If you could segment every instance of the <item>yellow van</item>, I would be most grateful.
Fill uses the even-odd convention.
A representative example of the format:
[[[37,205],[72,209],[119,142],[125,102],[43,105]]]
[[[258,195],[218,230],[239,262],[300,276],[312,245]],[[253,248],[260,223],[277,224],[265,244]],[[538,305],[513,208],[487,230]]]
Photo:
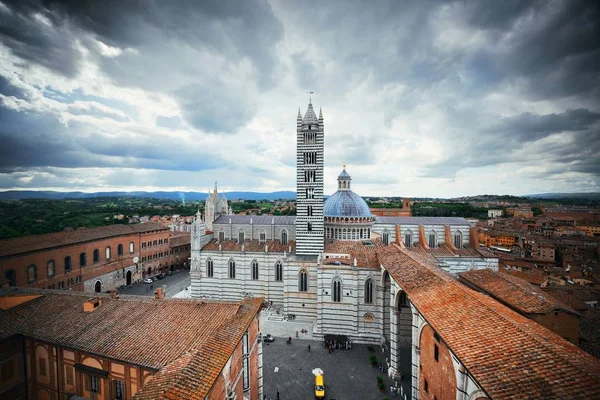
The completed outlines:
[[[316,375],[315,378],[315,395],[316,399],[324,399],[325,397],[325,386],[324,379],[323,375]]]

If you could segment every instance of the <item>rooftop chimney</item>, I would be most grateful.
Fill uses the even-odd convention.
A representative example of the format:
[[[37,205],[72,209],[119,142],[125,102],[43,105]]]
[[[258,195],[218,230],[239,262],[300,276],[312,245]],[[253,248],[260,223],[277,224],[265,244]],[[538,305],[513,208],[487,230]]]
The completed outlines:
[[[84,302],[83,307],[83,311],[86,312],[92,312],[102,304],[102,300],[100,298],[96,297],[95,298],[91,298]]]

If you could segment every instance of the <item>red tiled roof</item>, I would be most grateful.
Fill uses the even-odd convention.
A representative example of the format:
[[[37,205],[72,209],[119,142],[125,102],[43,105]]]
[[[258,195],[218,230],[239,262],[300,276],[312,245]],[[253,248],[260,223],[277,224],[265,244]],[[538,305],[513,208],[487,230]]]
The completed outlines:
[[[191,234],[189,233],[187,234],[172,236],[170,239],[170,247],[172,248],[181,246],[188,245],[191,243]]]
[[[160,230],[169,230],[160,223],[144,223],[140,224],[125,225],[120,224],[91,228],[82,228],[71,231],[67,231],[38,235],[27,236],[0,240],[0,257],[16,255],[29,252],[70,245],[113,237]]]
[[[97,294],[102,301],[101,305],[92,312],[83,312],[83,304],[93,296],[89,293],[45,290],[41,289],[11,288],[0,290],[0,296],[13,296],[41,294],[38,298],[22,305],[4,311],[0,309],[0,320],[20,321],[16,329],[21,335],[61,346],[126,362],[158,370],[174,360],[182,354],[200,346],[227,320],[237,313],[241,303],[233,302],[200,301],[184,299],[168,299],[156,300],[150,297],[120,295],[120,299],[111,299],[108,294]],[[170,338],[170,340],[140,340],[140,333],[152,332],[152,336],[158,338]]]
[[[434,264],[426,261],[419,261],[412,257],[412,253],[394,246],[378,248],[378,257],[383,266],[405,291],[412,303],[444,341],[486,393],[492,398],[504,399],[513,398],[535,398],[554,399],[577,398],[600,398],[600,361],[543,327],[501,304],[488,296],[467,288]]]
[[[291,247],[291,251],[295,252],[295,241],[288,241],[288,245],[281,244],[280,240],[268,240],[264,243],[257,240],[247,240],[243,242],[245,252],[264,252],[267,245],[269,252],[283,253],[284,251],[289,252]],[[235,240],[225,240],[221,242],[221,251],[242,251],[242,245]],[[202,250],[205,251],[219,251],[219,241],[215,239],[205,245]]]
[[[501,302],[523,314],[543,314],[557,310],[561,310],[573,314],[578,314],[574,309],[549,295],[543,292],[541,288],[533,286],[526,281],[515,276],[495,272],[490,269],[483,269],[481,270],[473,270],[459,273],[460,280],[464,280],[476,288],[482,290]]]
[[[344,254],[350,255],[350,259],[343,259],[331,258],[324,260],[325,265],[331,262],[339,261],[354,265],[354,259],[356,258],[358,267],[362,267],[379,268],[376,249],[384,245],[380,238],[367,241],[373,245],[366,245],[359,241],[347,241],[335,240],[325,244],[325,253]]]
[[[544,274],[540,273],[530,272],[523,272],[516,270],[510,270],[503,268],[499,268],[499,272],[505,274],[515,276],[524,280],[534,285],[539,286],[547,280],[548,276]]]

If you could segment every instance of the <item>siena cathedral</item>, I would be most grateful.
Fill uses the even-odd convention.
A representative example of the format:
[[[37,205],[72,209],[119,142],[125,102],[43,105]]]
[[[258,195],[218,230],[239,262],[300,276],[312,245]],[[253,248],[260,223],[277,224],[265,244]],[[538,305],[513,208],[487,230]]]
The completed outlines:
[[[477,249],[471,224],[464,218],[389,216],[374,216],[364,199],[352,191],[351,178],[345,167],[337,178],[337,191],[324,201],[324,122],[322,110],[317,118],[311,101],[304,116],[298,110],[297,123],[297,216],[268,216],[232,215],[215,188],[214,193],[207,198],[207,211],[204,222],[198,213],[192,229],[191,265],[192,297],[228,300],[239,300],[247,296],[261,297],[282,309],[284,314],[293,314],[299,319],[313,322],[313,337],[322,338],[328,334],[345,336],[356,342],[380,343],[390,339],[390,307],[401,307],[392,303],[396,283],[377,259],[377,248],[394,245],[403,247],[417,256],[433,260],[438,267],[454,274],[471,269],[498,268],[498,259]]]

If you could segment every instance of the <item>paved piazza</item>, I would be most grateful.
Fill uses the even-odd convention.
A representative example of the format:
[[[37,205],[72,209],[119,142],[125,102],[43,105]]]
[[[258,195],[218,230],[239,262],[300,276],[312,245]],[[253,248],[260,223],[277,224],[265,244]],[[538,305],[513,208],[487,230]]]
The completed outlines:
[[[274,343],[264,343],[263,350],[264,384],[266,399],[276,400],[276,394],[279,389],[281,400],[301,400],[314,399],[314,380],[313,369],[322,368],[325,379],[328,400],[363,400],[393,398],[390,394],[390,385],[392,381],[384,374],[369,365],[369,356],[374,355],[383,362],[384,356],[380,346],[375,346],[375,352],[369,352],[367,346],[355,344],[349,350],[335,350],[331,355],[321,341],[311,340],[313,335],[299,333],[302,328],[312,331],[312,323],[304,321],[283,321],[282,316],[265,309],[262,315],[262,332],[271,334],[276,337]],[[386,392],[381,394],[378,390],[376,377],[380,375],[384,377]],[[409,385],[409,360],[404,357],[406,366],[405,378],[402,382],[406,391]],[[286,344],[287,336],[292,336],[292,344]],[[300,338],[296,340],[295,333],[298,329]],[[309,343],[312,351],[308,352]],[[401,399],[398,394],[395,399]]]

